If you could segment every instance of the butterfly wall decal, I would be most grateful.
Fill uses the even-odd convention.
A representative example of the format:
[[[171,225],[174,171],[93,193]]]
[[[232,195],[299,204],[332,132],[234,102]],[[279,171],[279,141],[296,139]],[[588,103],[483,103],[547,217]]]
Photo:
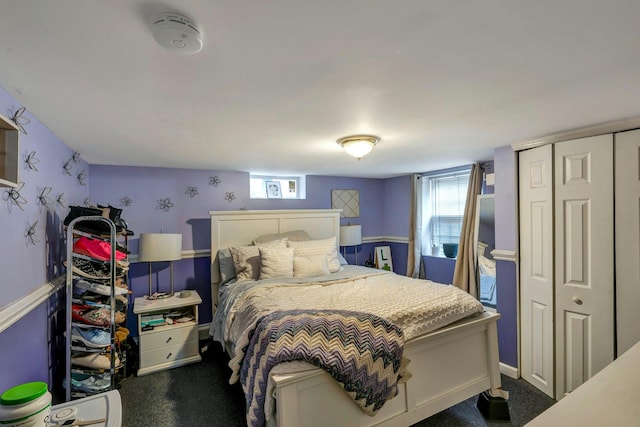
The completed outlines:
[[[11,119],[22,133],[28,134],[24,127],[30,124],[30,119],[23,116],[23,115],[26,110],[27,109],[23,106],[14,111],[13,112],[11,108],[9,111],[9,115]]]
[[[39,163],[39,159],[36,157],[36,153],[35,151],[31,151],[31,152],[25,154],[24,156],[24,160],[26,168],[26,169],[38,172],[37,166],[35,166]]]
[[[23,211],[25,209],[21,205],[27,204],[27,200],[20,194],[25,184],[24,182],[20,182],[18,188],[8,188],[3,195],[3,198],[8,204],[9,213],[11,210],[12,206],[16,206]]]

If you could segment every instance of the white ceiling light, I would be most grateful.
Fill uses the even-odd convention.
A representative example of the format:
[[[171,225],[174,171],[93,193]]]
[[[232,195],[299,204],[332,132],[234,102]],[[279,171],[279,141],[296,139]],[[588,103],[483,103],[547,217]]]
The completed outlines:
[[[162,46],[167,49],[175,52],[191,54],[199,52],[203,46],[202,32],[197,22],[183,15],[173,12],[162,12],[153,16],[151,21],[152,31],[155,40]]]
[[[359,160],[369,153],[380,140],[378,137],[370,135],[354,135],[340,138],[337,142],[347,153]]]

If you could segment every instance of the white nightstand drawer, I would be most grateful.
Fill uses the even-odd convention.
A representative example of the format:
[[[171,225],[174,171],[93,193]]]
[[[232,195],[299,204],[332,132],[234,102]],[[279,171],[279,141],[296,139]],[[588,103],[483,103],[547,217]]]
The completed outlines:
[[[143,333],[140,337],[140,346],[145,352],[164,347],[181,344],[190,341],[198,341],[198,334],[197,329],[194,324],[182,327],[177,327],[156,332],[150,333]]]
[[[140,368],[144,368],[155,365],[176,361],[180,359],[191,357],[199,354],[199,344],[198,339],[194,341],[190,341],[176,345],[168,346],[154,350],[144,351],[140,352]]]

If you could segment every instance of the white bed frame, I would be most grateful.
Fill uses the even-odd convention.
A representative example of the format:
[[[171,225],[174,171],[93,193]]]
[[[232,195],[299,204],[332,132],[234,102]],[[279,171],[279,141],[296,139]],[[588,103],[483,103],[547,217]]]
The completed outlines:
[[[400,386],[398,396],[387,402],[374,417],[367,416],[340,387],[331,376],[319,368],[299,373],[271,375],[275,383],[276,415],[270,422],[269,426],[288,427],[343,426],[347,427],[372,426],[409,426],[486,390],[495,396],[502,396],[498,351],[497,324],[500,314],[484,312],[482,315],[460,321],[441,329],[408,341],[405,346],[405,356],[411,360],[408,368],[413,377]],[[249,244],[256,236],[300,229],[307,231],[314,240],[335,236],[339,241],[340,210],[266,210],[262,211],[211,211],[212,290],[213,310],[216,309],[219,278],[217,249]]]

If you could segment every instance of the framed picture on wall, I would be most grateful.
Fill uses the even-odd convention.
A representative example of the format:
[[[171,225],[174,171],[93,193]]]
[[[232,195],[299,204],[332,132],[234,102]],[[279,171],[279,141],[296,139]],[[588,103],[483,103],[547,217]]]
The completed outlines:
[[[282,198],[281,185],[282,184],[278,181],[265,181],[266,187],[267,198],[270,199],[277,199]]]

